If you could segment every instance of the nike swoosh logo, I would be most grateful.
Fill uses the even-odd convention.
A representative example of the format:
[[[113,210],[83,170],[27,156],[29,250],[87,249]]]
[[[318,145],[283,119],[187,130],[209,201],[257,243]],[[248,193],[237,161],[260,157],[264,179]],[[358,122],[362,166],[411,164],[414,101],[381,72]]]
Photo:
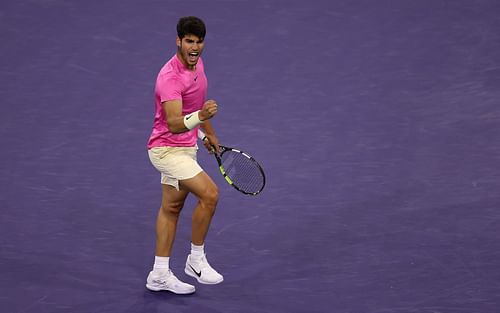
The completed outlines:
[[[193,271],[198,277],[201,277],[201,270],[199,273],[190,265],[189,264],[190,267]]]
[[[194,81],[197,81],[198,77],[197,75],[194,79]]]
[[[188,115],[187,117],[186,115],[186,120],[189,120],[192,116],[193,115]]]
[[[153,280],[153,284],[154,283],[164,286],[166,285],[166,282],[161,280]]]

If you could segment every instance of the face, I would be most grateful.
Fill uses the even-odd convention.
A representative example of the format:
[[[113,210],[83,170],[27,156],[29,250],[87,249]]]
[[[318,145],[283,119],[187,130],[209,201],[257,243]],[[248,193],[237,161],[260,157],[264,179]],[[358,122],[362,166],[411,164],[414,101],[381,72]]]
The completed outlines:
[[[204,47],[204,39],[199,37],[195,35],[187,35],[181,39],[177,36],[176,42],[178,47],[178,51],[177,53],[181,60],[188,68],[193,69],[197,63],[199,58],[200,57]]]

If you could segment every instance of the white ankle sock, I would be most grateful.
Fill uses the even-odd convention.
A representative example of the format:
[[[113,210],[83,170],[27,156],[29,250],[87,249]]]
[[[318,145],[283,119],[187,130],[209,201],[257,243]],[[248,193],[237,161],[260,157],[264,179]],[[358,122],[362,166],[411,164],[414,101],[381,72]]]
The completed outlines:
[[[153,272],[160,274],[165,273],[167,273],[169,270],[169,257],[165,257],[155,256],[155,261],[153,267]]]
[[[192,242],[191,245],[191,255],[193,258],[198,260],[202,258],[204,254],[204,244],[200,246],[196,245],[195,246]]]

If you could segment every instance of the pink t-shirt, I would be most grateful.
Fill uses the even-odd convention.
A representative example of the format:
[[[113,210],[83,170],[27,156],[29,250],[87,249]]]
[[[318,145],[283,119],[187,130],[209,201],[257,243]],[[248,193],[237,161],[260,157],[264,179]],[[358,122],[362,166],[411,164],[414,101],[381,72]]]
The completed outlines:
[[[189,70],[175,54],[162,68],[158,75],[155,87],[155,114],[152,132],[147,145],[148,149],[161,146],[188,147],[196,146],[198,127],[196,127],[190,131],[178,134],[171,133],[166,122],[166,115],[162,106],[162,102],[173,100],[182,100],[182,115],[186,115],[195,111],[200,110],[206,100],[207,92],[207,79],[205,75],[203,62],[201,58],[198,60],[195,71]]]

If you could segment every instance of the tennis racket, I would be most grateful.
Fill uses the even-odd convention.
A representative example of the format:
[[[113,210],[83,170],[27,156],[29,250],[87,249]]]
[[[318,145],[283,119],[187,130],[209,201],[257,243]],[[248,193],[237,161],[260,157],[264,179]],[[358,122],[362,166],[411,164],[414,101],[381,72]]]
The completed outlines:
[[[243,151],[221,145],[219,145],[220,149],[219,154],[215,150],[215,146],[212,145],[214,155],[219,166],[219,169],[226,181],[228,183],[237,190],[248,195],[258,195],[264,188],[266,180],[264,172],[262,168],[254,158]],[[198,137],[203,141],[208,140],[205,134],[200,130],[198,130]]]

